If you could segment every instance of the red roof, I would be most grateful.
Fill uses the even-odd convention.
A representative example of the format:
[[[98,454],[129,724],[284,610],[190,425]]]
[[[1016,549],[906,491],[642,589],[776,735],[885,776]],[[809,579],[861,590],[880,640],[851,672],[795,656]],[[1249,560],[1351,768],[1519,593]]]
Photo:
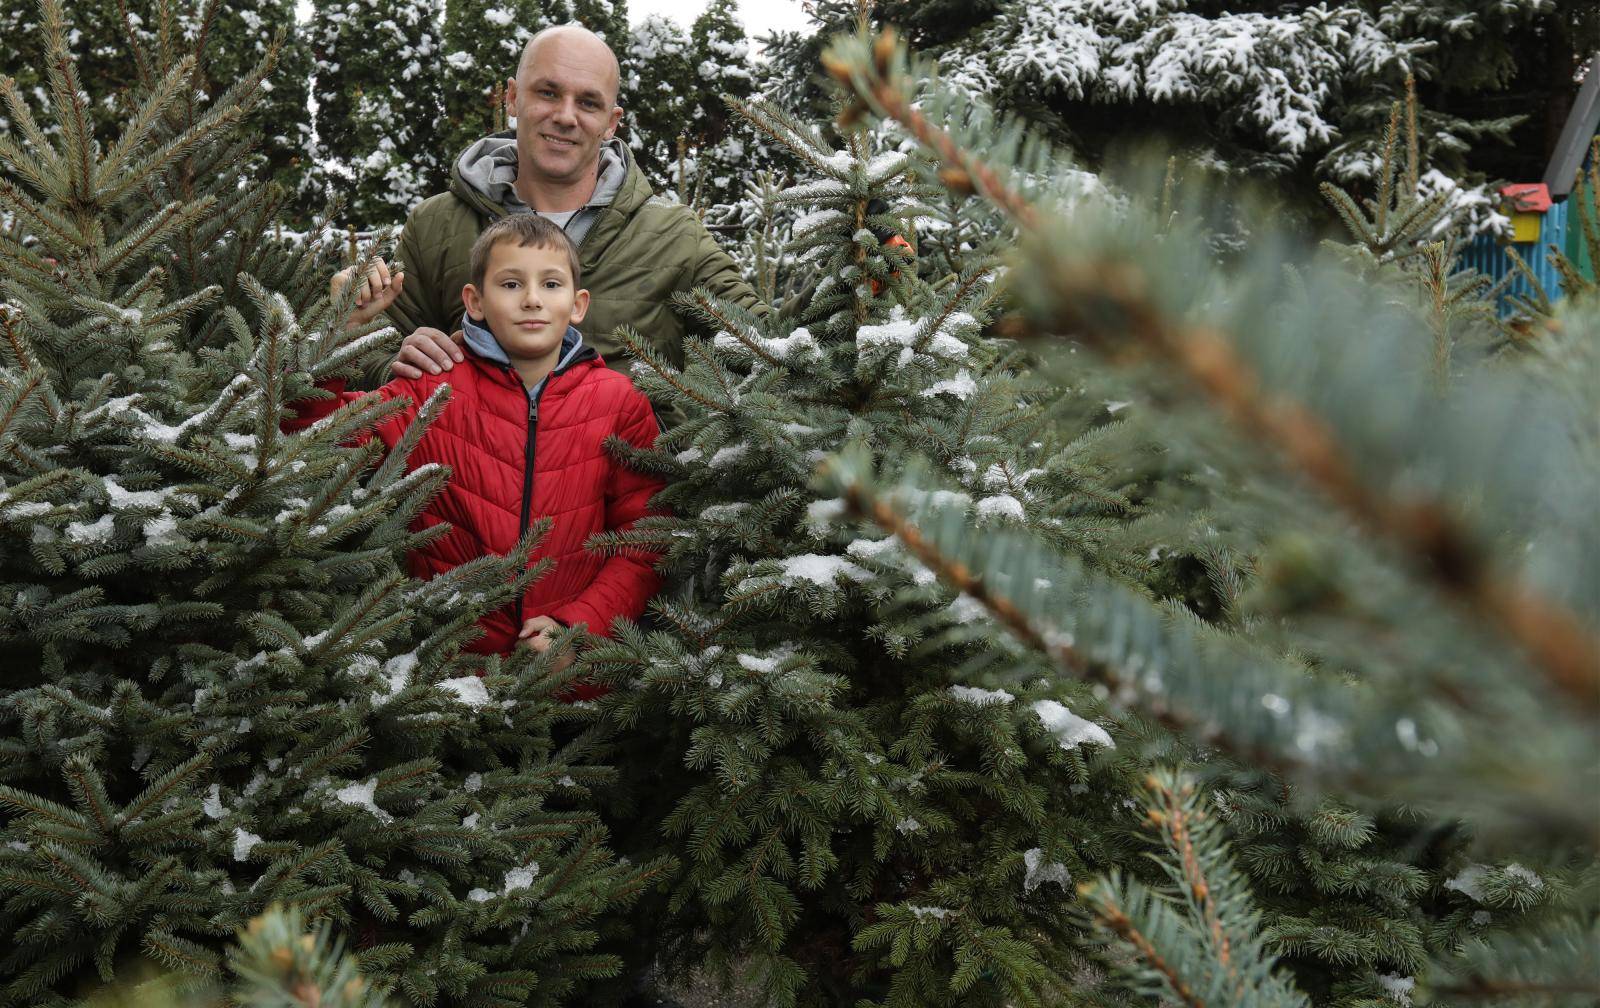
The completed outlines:
[[[1514,210],[1524,212],[1545,213],[1552,207],[1552,198],[1547,185],[1543,183],[1515,183],[1502,186],[1499,191],[1502,196],[1509,200]]]

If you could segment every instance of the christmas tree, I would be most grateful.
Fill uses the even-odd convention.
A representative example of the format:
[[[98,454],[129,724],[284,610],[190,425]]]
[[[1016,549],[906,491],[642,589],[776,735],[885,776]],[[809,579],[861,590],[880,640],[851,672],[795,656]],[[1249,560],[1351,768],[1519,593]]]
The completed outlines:
[[[592,951],[595,918],[632,895],[655,868],[618,865],[578,797],[607,771],[577,762],[589,713],[552,700],[567,678],[530,653],[507,658],[466,653],[477,615],[504,602],[541,571],[525,569],[526,548],[419,583],[404,575],[403,552],[426,537],[409,524],[448,473],[402,469],[408,442],[380,465],[360,436],[395,407],[357,403],[300,437],[279,430],[317,381],[353,371],[375,344],[372,329],[344,330],[351,304],[320,295],[339,248],[277,241],[233,172],[243,119],[263,89],[260,65],[213,102],[195,105],[195,56],[140,47],[155,82],[113,145],[98,147],[58,3],[41,6],[51,127],[40,125],[9,78],[0,87],[19,136],[1,143],[0,213],[18,222],[0,241],[0,547],[0,631],[9,673],[0,696],[0,933],[0,1004],[59,1005],[153,964],[195,978],[218,975],[228,937],[275,901],[340,924],[359,949],[362,973],[406,1004],[555,1004],[617,963]],[[413,438],[444,402],[424,405]]]
[[[1114,863],[1124,775],[1092,692],[1040,679],[997,691],[965,684],[1003,654],[973,599],[942,588],[897,537],[866,534],[838,497],[814,487],[816,464],[842,443],[891,465],[918,452],[935,457],[977,523],[1037,527],[1056,547],[1101,558],[1123,502],[1098,476],[1118,444],[1115,429],[1071,444],[1045,429],[1044,406],[1002,350],[979,337],[992,286],[982,263],[939,292],[917,279],[909,254],[875,236],[925,213],[902,154],[870,149],[861,135],[839,150],[768,104],[750,103],[741,112],[809,167],[810,178],[776,197],[804,210],[786,253],[823,277],[792,316],[778,307],[766,318],[697,294],[691,306],[715,335],[686,342],[686,367],[677,369],[632,335],[639,386],[685,412],[654,451],[629,458],[672,479],[662,499],[680,518],[653,520],[611,543],[647,542],[667,552],[680,589],[654,605],[655,630],[631,630],[591,653],[587,665],[619,682],[607,711],[620,736],[642,753],[684,752],[683,765],[645,774],[637,820],[646,828],[651,800],[669,805],[665,829],[687,870],[675,887],[667,948],[720,972],[747,971],[773,1004],[994,1004],[1038,1001],[1080,962],[1063,943],[1070,881]]]
[[[172,47],[196,51],[196,83],[203,95],[216,96],[247,72],[276,44],[275,61],[280,70],[256,105],[257,127],[263,134],[254,154],[265,167],[251,166],[251,173],[272,178],[291,194],[299,191],[306,172],[311,133],[307,110],[310,52],[297,29],[293,0],[244,0],[226,5],[215,2],[191,5],[98,2],[73,4],[68,42],[83,78],[96,83],[96,99],[88,109],[97,137],[108,144],[116,138],[130,109],[128,98],[134,91],[153,87],[152,69],[125,40],[132,36],[147,48]],[[15,77],[21,95],[36,118],[45,112],[45,69],[36,58],[44,49],[36,3],[19,3],[0,10],[0,66]],[[319,207],[294,207],[294,219],[300,223]],[[0,111],[0,130],[13,130],[9,117]]]
[[[1215,834],[1180,843],[1170,824],[1206,814],[1196,793],[1169,782],[1158,786],[1153,819],[1165,832],[1173,887],[1161,893],[1111,877],[1087,891],[1090,917],[1116,942],[1107,963],[1134,988],[1184,1004],[1212,1003],[1220,988],[1230,1004],[1384,1004],[1427,992],[1442,997],[1524,993],[1574,1005],[1593,999],[1593,821],[1578,789],[1600,666],[1595,585],[1575,573],[1600,547],[1584,508],[1599,478],[1584,395],[1573,392],[1594,361],[1569,350],[1593,344],[1600,320],[1579,303],[1537,334],[1535,345],[1565,345],[1564,371],[1453,357],[1441,383],[1437,335],[1404,289],[1430,279],[1393,265],[1380,279],[1351,273],[1348,255],[1316,257],[1259,233],[1232,269],[1209,260],[1201,222],[1217,194],[1063,212],[1050,184],[1052,153],[1022,125],[974,113],[956,93],[927,98],[920,66],[884,37],[838,44],[827,66],[867,109],[899,122],[939,162],[939,176],[954,192],[979,194],[1011,219],[1021,238],[1006,284],[1020,310],[1013,331],[1038,337],[1067,332],[1159,407],[1136,412],[1173,458],[1203,459],[1211,478],[1165,489],[1173,500],[1206,507],[1212,593],[1239,629],[1225,638],[1167,619],[1048,550],[1023,528],[975,535],[961,510],[930,502],[927,480],[882,479],[859,459],[840,472],[844,492],[885,529],[923,542],[922,558],[942,581],[964,585],[1015,638],[1052,657],[1062,675],[1102,682],[1125,715],[1141,714],[1200,741],[1215,813],[1231,825],[1239,860],[1258,892],[1247,900]],[[1386,184],[1357,233],[1386,232],[1387,213],[1423,214],[1426,200],[1390,198]],[[1427,816],[1383,817],[1338,799],[1339,787],[1369,805],[1412,803]],[[1090,365],[1039,342],[1064,378]],[[1270,974],[1277,953],[1290,957],[1298,993]],[[1471,862],[1455,852],[1456,816],[1471,828]],[[1233,652],[1229,668],[1205,660],[1221,645]],[[1285,260],[1298,263],[1283,289]]]

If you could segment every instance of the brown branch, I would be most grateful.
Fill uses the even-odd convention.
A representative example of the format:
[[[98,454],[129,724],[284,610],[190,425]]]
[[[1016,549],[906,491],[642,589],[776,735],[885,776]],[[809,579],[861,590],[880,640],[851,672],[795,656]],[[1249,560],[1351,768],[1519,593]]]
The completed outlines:
[[[925,537],[918,528],[881,499],[868,499],[858,484],[848,483],[841,494],[852,513],[866,517],[897,537],[905,548],[941,580],[979,602],[997,622],[1017,636],[1027,646],[1049,658],[1070,675],[1105,686],[1113,695],[1126,691],[1138,692],[1142,709],[1166,729],[1225,750],[1248,766],[1264,767],[1282,776],[1292,773],[1297,765],[1284,755],[1239,742],[1214,725],[1209,726],[1171,708],[1162,698],[1144,693],[1107,664],[1091,659],[1066,641],[1050,640],[1011,599],[991,588],[961,561],[947,557]]]
[[[773,367],[780,368],[785,366],[783,361],[758,345],[743,332],[743,328],[714,307],[707,298],[697,291],[693,296],[702,311],[715,320],[727,334],[737,340],[754,354],[760,357]]]
[[[1175,995],[1192,1008],[1205,1008],[1205,1003],[1181,978],[1173,967],[1163,958],[1150,941],[1119,908],[1106,904],[1097,911],[1097,915],[1107,927],[1135,949],[1146,963],[1165,978]]]

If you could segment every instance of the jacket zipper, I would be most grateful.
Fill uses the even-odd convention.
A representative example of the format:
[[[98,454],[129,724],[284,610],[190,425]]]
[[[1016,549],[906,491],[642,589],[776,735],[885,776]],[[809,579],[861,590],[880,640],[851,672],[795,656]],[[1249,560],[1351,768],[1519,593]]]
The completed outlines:
[[[524,389],[528,402],[528,422],[525,443],[525,467],[519,521],[519,539],[528,530],[534,481],[539,400],[548,384],[548,378],[535,394]],[[514,628],[520,633],[524,619],[525,593],[520,593],[516,602]]]

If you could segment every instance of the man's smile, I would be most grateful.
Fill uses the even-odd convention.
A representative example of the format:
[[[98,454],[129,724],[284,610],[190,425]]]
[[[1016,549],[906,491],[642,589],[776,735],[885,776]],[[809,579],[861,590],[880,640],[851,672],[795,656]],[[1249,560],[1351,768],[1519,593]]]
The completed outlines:
[[[540,136],[547,142],[553,145],[561,147],[572,147],[577,145],[577,140],[564,138],[541,132]]]

